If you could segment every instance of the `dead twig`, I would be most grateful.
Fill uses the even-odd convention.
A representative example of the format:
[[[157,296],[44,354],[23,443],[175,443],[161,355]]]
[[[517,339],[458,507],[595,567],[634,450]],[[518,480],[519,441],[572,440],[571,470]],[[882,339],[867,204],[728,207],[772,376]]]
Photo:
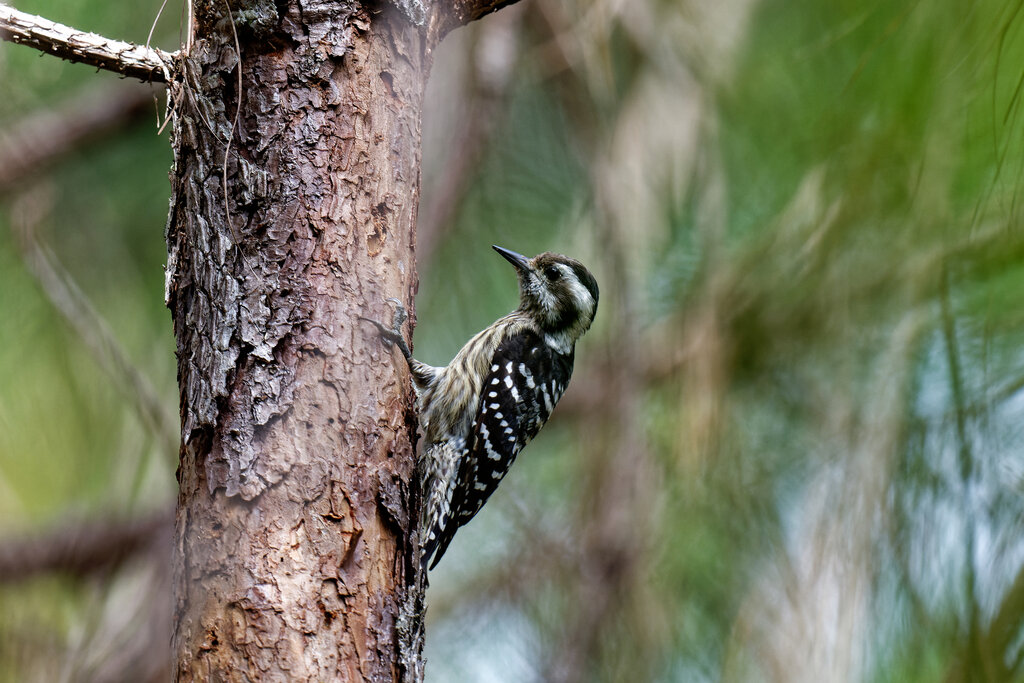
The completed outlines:
[[[176,55],[162,50],[110,39],[50,21],[41,17],[18,11],[6,5],[0,5],[0,38],[21,45],[25,45],[72,62],[82,63],[148,82],[166,82],[170,81],[171,65]]]

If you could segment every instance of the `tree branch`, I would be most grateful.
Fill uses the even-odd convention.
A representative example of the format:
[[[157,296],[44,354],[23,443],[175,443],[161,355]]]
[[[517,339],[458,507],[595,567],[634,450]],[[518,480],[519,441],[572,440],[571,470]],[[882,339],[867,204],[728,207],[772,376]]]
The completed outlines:
[[[513,4],[519,0],[439,0],[433,4],[434,10],[430,33],[434,34],[434,40],[438,41],[453,29],[466,25],[506,6]],[[420,23],[415,20],[417,14],[426,12],[428,5],[422,0],[393,0],[400,9],[415,23]]]
[[[479,19],[504,7],[514,3],[518,0],[448,0],[449,12],[459,24],[463,25]]]
[[[122,520],[96,520],[70,524],[62,523],[59,529],[51,533],[7,541],[0,546],[0,583],[25,579],[42,572],[64,571],[79,576],[84,576],[116,565],[131,555],[158,542],[169,548],[173,519],[168,509],[145,517]]]
[[[177,420],[146,376],[132,362],[112,331],[84,294],[62,267],[54,255],[37,239],[36,227],[50,207],[43,189],[21,195],[12,208],[12,222],[26,268],[35,278],[46,296],[75,332],[100,365],[115,381],[129,403],[134,406],[143,424],[157,440],[164,454],[176,454],[178,444]]]
[[[155,121],[155,98],[163,89],[148,89],[126,84],[118,84],[116,88],[90,89],[72,96],[55,110],[50,109],[34,111],[20,121],[12,123],[5,132],[0,132],[0,195],[12,191],[84,144],[108,134],[121,131],[124,125],[133,123],[148,115]]]
[[[6,5],[0,5],[0,38],[19,44],[25,45],[72,62],[79,62],[148,82],[168,82],[174,54],[157,49],[105,38],[96,34],[85,32],[16,10]]]

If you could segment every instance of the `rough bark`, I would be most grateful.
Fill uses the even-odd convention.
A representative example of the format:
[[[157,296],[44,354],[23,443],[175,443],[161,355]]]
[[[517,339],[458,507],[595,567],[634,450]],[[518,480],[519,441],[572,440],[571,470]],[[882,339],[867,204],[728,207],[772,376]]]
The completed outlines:
[[[414,222],[419,186],[420,110],[430,56],[425,34],[395,12],[371,11],[353,2],[295,0],[287,3],[197,3],[195,44],[171,90],[175,98],[173,196],[168,228],[167,302],[173,311],[178,348],[183,433],[176,540],[181,561],[176,571],[176,628],[173,642],[179,680],[399,680],[419,677],[399,664],[408,629],[398,622],[415,583],[410,517],[414,430],[406,379],[361,315],[389,316],[384,297],[399,296],[411,310],[415,279]]]

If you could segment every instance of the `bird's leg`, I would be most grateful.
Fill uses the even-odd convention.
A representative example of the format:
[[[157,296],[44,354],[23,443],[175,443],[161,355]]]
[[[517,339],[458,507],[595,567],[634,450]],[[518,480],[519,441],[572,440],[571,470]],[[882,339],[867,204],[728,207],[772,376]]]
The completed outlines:
[[[396,298],[388,298],[384,300],[395,304],[395,310],[390,328],[379,321],[361,316],[359,318],[374,325],[379,331],[383,342],[389,346],[395,343],[402,352],[407,361],[411,363],[413,359],[411,351],[402,334],[402,327],[409,317],[406,310],[400,300]]]

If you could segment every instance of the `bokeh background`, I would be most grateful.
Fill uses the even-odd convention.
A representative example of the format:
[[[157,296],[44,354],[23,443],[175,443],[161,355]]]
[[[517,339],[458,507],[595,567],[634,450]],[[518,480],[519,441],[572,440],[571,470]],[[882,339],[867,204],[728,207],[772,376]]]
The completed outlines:
[[[424,125],[423,197],[419,221],[418,358],[443,365],[470,335],[516,304],[514,277],[491,243],[531,254],[550,249],[580,257],[600,279],[602,298],[595,327],[579,344],[574,382],[552,419],[475,521],[462,530],[430,581],[427,658],[429,682],[631,681],[966,682],[1024,681],[1024,196],[1024,13],[1019,0],[526,0],[450,36],[436,55]],[[160,91],[2,43],[0,115],[0,681],[163,681],[169,638],[166,526],[174,495],[176,388],[171,319],[162,302],[169,149]],[[17,8],[116,38],[145,43],[160,4],[102,0],[18,0]],[[178,43],[181,7],[171,2],[156,26],[152,44],[173,50]]]

